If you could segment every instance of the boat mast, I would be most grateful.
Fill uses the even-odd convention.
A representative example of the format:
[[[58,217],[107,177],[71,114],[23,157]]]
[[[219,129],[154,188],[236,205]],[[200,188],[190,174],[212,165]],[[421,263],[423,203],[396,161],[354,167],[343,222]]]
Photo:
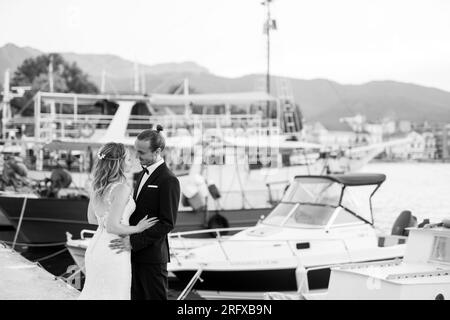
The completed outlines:
[[[54,92],[54,86],[53,69],[53,55],[50,55],[50,59],[48,69],[49,88],[50,93],[51,92]]]
[[[6,126],[11,117],[10,100],[10,73],[9,69],[6,69],[4,74],[3,91],[3,96],[2,117],[2,138],[5,139],[6,137]]]
[[[272,19],[271,20],[270,4],[274,1],[272,0],[264,0],[261,4],[267,7],[267,15],[263,30],[266,35],[266,40],[267,58],[267,62],[266,83],[266,91],[269,95],[270,93],[270,31],[271,29],[276,30],[276,21]]]

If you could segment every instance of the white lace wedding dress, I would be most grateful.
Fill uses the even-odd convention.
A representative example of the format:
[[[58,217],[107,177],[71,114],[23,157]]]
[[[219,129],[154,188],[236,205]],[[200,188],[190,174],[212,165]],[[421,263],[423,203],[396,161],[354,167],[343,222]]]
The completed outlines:
[[[99,203],[94,204],[94,210],[99,225],[97,230],[90,242],[85,254],[85,275],[86,275],[84,287],[78,299],[83,300],[130,300],[131,280],[131,259],[129,251],[118,253],[109,247],[110,241],[120,237],[117,235],[108,233],[106,229],[106,223],[109,212],[111,208],[111,196],[112,190],[119,184],[117,183],[110,186],[103,204]],[[129,225],[129,217],[134,212],[136,205],[131,193],[123,213],[121,221],[122,225]]]

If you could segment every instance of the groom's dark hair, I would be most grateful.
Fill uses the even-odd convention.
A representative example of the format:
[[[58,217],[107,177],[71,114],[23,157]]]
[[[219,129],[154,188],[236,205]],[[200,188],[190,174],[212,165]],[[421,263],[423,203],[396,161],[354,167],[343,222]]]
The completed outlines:
[[[151,128],[143,131],[137,136],[137,139],[143,141],[149,141],[150,143],[150,148],[152,152],[156,151],[159,148],[163,151],[165,147],[165,140],[161,133],[159,132],[163,131],[163,127],[161,125],[157,125],[155,130],[152,129],[152,125],[151,124]]]

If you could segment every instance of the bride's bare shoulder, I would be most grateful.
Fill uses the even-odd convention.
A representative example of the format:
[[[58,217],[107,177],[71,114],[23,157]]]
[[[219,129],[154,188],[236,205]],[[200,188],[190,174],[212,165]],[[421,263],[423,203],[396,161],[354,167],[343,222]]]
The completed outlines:
[[[132,189],[131,188],[126,182],[118,182],[112,186],[111,189],[111,196],[116,197],[120,195],[121,196],[129,196],[129,193],[130,195]]]

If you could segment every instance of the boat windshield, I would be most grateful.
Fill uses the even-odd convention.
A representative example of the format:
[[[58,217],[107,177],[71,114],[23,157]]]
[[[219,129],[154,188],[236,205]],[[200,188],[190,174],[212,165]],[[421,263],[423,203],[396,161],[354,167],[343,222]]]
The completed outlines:
[[[301,178],[294,181],[287,190],[281,201],[287,203],[291,203],[314,204],[337,207],[339,202],[342,191],[342,186],[338,183],[328,179],[316,178]]]
[[[304,226],[311,227],[311,226],[318,227],[322,227],[326,226],[332,215],[335,209],[334,207],[312,204],[279,203],[269,216],[264,220],[264,224],[279,226],[294,227],[300,227]]]
[[[316,178],[303,178],[295,180],[287,190],[281,201],[271,213],[264,221],[265,224],[280,226],[299,227],[303,225],[319,227],[323,227],[327,225],[334,211],[339,204],[340,197],[342,190],[342,186],[338,183],[326,179]]]

